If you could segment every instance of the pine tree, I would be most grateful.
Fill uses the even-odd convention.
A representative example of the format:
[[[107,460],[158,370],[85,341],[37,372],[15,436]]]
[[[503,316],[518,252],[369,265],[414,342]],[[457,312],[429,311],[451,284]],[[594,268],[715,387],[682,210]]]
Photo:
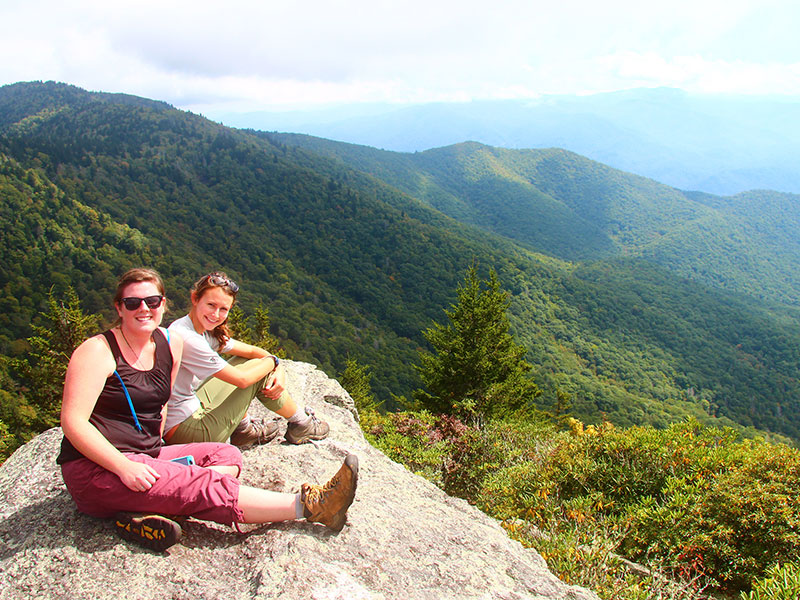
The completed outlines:
[[[227,325],[234,339],[265,349],[283,358],[284,353],[278,349],[279,340],[270,333],[270,317],[268,308],[260,301],[253,316],[247,316],[239,304],[234,304],[228,315]],[[251,327],[251,321],[255,320],[255,327]]]
[[[226,323],[231,336],[235,339],[250,344],[254,343],[252,331],[248,323],[248,318],[239,304],[234,304],[229,311]]]
[[[515,342],[510,332],[510,324],[506,312],[510,303],[508,294],[501,287],[493,269],[488,280],[480,281],[474,264],[468,269],[464,282],[457,288],[457,303],[445,312],[450,321],[447,325],[436,323],[423,333],[435,352],[421,351],[418,369],[426,389],[414,392],[415,399],[428,409],[440,413],[451,413],[479,423],[487,419],[504,415],[529,405],[541,392],[528,374],[532,367],[524,360],[527,350]]]
[[[353,399],[356,407],[360,415],[370,412],[378,412],[380,404],[375,398],[371,389],[370,382],[372,375],[369,371],[369,367],[359,365],[355,359],[348,358],[346,362],[346,367],[340,378],[340,383]]]
[[[41,427],[36,427],[37,411],[27,400],[20,391],[19,386],[11,377],[8,371],[12,361],[4,356],[0,356],[0,464],[4,461],[14,450],[29,440],[41,431]]]
[[[58,424],[64,380],[68,363],[74,349],[96,330],[101,316],[96,314],[85,314],[80,307],[80,302],[74,289],[70,287],[65,294],[65,301],[56,300],[52,288],[48,294],[48,311],[40,313],[46,325],[33,326],[35,335],[27,339],[31,349],[24,358],[11,360],[11,366],[21,374],[20,379],[24,386],[24,395],[30,404],[36,411],[36,426],[40,431]]]
[[[261,347],[279,356],[283,357],[284,353],[278,349],[279,342],[277,338],[270,333],[270,321],[269,308],[259,301],[253,317],[255,321],[254,334],[254,345]]]

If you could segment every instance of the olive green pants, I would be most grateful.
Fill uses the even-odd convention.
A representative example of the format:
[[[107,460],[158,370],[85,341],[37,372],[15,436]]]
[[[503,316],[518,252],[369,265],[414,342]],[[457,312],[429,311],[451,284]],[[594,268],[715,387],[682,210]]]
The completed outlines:
[[[272,400],[256,394],[265,386],[267,375],[246,388],[240,388],[212,376],[202,384],[196,394],[202,406],[192,415],[179,424],[168,440],[168,444],[180,444],[196,442],[226,442],[234,430],[244,418],[253,399],[257,397],[269,410],[277,411],[291,398],[286,390],[279,399]],[[227,361],[234,366],[246,363],[249,359],[234,356]]]

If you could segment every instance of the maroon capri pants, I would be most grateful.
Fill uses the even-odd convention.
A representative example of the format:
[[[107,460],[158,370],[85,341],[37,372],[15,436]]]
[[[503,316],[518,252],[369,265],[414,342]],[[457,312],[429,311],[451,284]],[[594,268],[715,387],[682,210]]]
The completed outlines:
[[[239,481],[234,477],[205,468],[211,466],[237,466],[241,472],[242,456],[237,447],[223,443],[192,443],[162,447],[157,458],[137,453],[124,453],[130,460],[150,464],[161,476],[147,492],[135,492],[124,485],[118,476],[86,458],[71,461],[62,465],[62,474],[67,488],[77,505],[79,511],[95,517],[108,518],[119,512],[150,512],[165,515],[190,516],[223,524],[230,524],[244,520],[238,505]],[[170,462],[171,458],[192,455],[196,464],[192,467]]]

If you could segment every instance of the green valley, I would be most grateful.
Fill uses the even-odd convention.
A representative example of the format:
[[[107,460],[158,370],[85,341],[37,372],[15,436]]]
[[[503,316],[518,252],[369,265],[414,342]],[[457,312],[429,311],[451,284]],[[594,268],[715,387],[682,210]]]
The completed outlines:
[[[541,390],[540,408],[551,408],[559,391],[570,395],[574,414],[585,421],[664,426],[691,415],[706,423],[757,429],[800,440],[800,276],[796,265],[798,196],[765,192],[726,198],[690,195],[559,150],[512,152],[469,143],[415,154],[392,153],[309,138],[231,129],[161,103],[135,97],[91,93],[63,84],[33,83],[0,87],[0,209],[3,218],[0,266],[0,353],[20,357],[51,287],[57,296],[73,286],[87,311],[111,316],[109,300],[117,275],[132,265],[154,266],[165,276],[173,319],[187,309],[189,284],[205,271],[221,267],[242,285],[241,301],[246,312],[262,301],[269,307],[272,331],[289,357],[314,363],[333,376],[341,374],[350,358],[373,369],[372,388],[390,409],[420,385],[413,365],[425,343],[422,333],[455,300],[455,289],[472,263],[484,275],[492,268],[511,297],[510,316],[513,334],[526,348]]]

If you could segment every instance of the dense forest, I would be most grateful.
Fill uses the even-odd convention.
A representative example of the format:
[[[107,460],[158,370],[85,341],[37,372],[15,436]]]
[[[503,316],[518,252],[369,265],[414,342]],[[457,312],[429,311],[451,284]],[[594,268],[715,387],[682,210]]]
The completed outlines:
[[[213,118],[232,126],[310,134],[317,137],[407,153],[421,152],[470,140],[497,147],[518,149],[563,148],[623,171],[633,172],[683,190],[699,190],[728,196],[755,188],[800,193],[800,179],[796,157],[800,152],[800,117],[797,100],[789,96],[760,96],[756,85],[745,95],[703,95],[670,88],[642,88],[575,96],[544,95],[537,98],[501,99],[427,103],[350,105],[279,111],[238,112],[216,111]]]
[[[798,197],[764,192],[729,198],[687,194],[561,151],[506,151],[470,143],[409,156],[297,137],[230,129],[159,102],[128,96],[92,93],[53,82],[0,87],[0,209],[3,219],[0,276],[0,353],[9,358],[25,356],[51,289],[57,298],[72,286],[86,311],[110,317],[109,299],[117,276],[131,265],[152,265],[165,276],[173,319],[187,308],[189,283],[211,268],[222,268],[242,284],[241,302],[247,312],[263,301],[269,308],[271,331],[289,357],[315,363],[331,375],[341,374],[350,358],[371,369],[373,392],[391,410],[421,385],[413,363],[427,344],[422,332],[443,317],[467,268],[474,264],[483,277],[492,269],[510,295],[509,316],[514,337],[524,346],[541,394],[535,402],[547,410],[567,394],[573,414],[589,423],[668,425],[685,417],[800,439],[800,285],[796,261]],[[0,380],[11,396],[24,393],[26,382],[13,370]]]
[[[293,134],[263,133],[269,139],[313,150],[351,167],[369,173],[458,220],[511,239],[539,252],[567,260],[582,261],[624,256],[645,259],[682,277],[719,288],[800,307],[800,271],[796,266],[800,251],[800,196],[768,191],[751,191],[727,198],[695,192],[684,192],[641,177],[622,172],[564,150],[510,150],[469,143],[410,154],[396,153]]]

